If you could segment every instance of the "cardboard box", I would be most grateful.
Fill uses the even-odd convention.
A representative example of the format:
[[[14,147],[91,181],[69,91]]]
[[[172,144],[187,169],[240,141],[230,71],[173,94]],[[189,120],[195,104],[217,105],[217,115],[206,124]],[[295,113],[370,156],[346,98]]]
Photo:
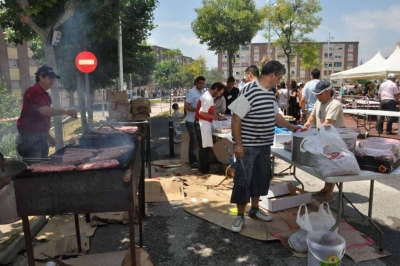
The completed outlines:
[[[283,181],[276,181],[274,180],[270,182],[270,186],[269,188],[268,195],[263,197],[270,198],[286,195],[290,194],[290,191],[288,187],[288,183]]]
[[[311,193],[300,189],[289,184],[287,184],[288,190],[289,188],[290,193],[289,195],[281,196],[277,197],[269,198],[265,196],[260,197],[261,201],[260,202],[260,206],[266,209],[271,212],[274,212],[291,208],[299,206],[303,204],[309,204],[311,201]]]
[[[107,90],[107,102],[126,102],[128,105],[128,94],[126,92],[122,92],[114,91]]]
[[[132,114],[130,113],[129,106],[128,102],[124,103],[125,102],[116,101],[112,101],[114,102],[109,102],[108,106],[109,118],[119,121],[128,121],[132,119]]]
[[[139,120],[141,121],[146,120],[151,117],[150,116],[150,115],[146,113],[133,113],[135,114],[131,114],[132,118],[132,120]]]
[[[138,113],[151,113],[151,108],[150,101],[147,99],[140,98],[138,99],[131,100],[131,113],[135,114]]]

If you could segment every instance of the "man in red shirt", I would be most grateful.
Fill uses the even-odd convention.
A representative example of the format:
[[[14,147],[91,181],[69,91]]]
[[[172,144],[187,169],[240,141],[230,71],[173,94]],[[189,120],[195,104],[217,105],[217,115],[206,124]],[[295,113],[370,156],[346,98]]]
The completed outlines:
[[[23,99],[21,114],[16,124],[19,134],[16,141],[16,148],[18,152],[28,164],[41,159],[47,158],[49,150],[49,144],[55,147],[55,139],[49,134],[50,128],[50,120],[52,116],[63,115],[68,115],[73,117],[77,116],[77,110],[64,110],[51,107],[51,98],[47,92],[52,86],[55,78],[60,79],[60,76],[55,73],[51,67],[47,66],[41,66],[36,73],[36,83],[32,86],[28,88],[24,94]]]
[[[212,120],[226,120],[226,117],[219,116],[218,114],[214,114],[214,98],[221,96],[224,92],[225,86],[220,82],[216,82],[201,96],[198,102],[195,115],[195,127],[196,137],[199,143],[199,170],[200,174],[206,174],[210,171],[209,158],[209,150],[213,147],[212,132]]]

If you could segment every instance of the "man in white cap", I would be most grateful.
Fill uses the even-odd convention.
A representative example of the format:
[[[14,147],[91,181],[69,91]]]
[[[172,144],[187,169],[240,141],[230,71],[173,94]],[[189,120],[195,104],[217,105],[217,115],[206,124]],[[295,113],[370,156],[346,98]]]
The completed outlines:
[[[380,101],[380,110],[389,111],[398,111],[396,103],[399,99],[400,94],[399,89],[395,82],[397,75],[393,73],[390,73],[386,81],[380,85],[378,94]],[[396,117],[388,117],[387,120],[386,130],[387,134],[392,134],[392,124],[396,121]],[[379,116],[377,127],[377,130],[380,135],[383,131],[384,116]]]
[[[321,81],[317,83],[315,88],[311,93],[315,94],[318,100],[315,104],[313,109],[307,121],[304,125],[304,128],[307,129],[315,122],[317,129],[326,124],[330,124],[336,127],[340,127],[344,126],[344,117],[342,105],[339,101],[334,98],[334,90],[332,86],[329,82],[325,81]],[[330,203],[336,199],[333,193],[335,183],[325,183],[325,187],[313,195],[320,196],[325,196],[324,201]]]

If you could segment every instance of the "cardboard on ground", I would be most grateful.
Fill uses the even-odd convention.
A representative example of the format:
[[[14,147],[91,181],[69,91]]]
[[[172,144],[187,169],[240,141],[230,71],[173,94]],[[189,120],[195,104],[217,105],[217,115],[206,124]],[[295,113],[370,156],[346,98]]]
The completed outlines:
[[[170,178],[164,178],[159,180],[151,179],[145,179],[145,202],[154,202],[177,201],[184,201],[183,183],[179,181],[175,181],[175,177]]]

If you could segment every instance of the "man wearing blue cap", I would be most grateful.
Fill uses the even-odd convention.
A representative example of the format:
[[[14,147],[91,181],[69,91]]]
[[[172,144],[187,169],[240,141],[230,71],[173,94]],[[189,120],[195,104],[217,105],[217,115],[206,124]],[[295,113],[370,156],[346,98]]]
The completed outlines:
[[[344,117],[342,105],[339,101],[334,98],[334,92],[333,88],[329,82],[325,81],[321,81],[316,84],[316,88],[312,91],[316,96],[318,100],[315,104],[311,114],[304,125],[304,129],[308,129],[314,122],[319,129],[322,125],[329,124],[333,125],[335,127],[340,127],[344,126]],[[330,203],[336,199],[333,193],[335,183],[326,183],[323,189],[315,193],[314,195],[319,196],[325,196],[324,201]]]
[[[32,86],[28,88],[24,94],[21,114],[16,124],[19,134],[16,141],[16,148],[18,152],[28,164],[41,159],[47,158],[49,150],[49,144],[55,147],[55,139],[49,134],[50,128],[50,121],[52,116],[63,115],[68,115],[73,117],[77,116],[77,110],[65,110],[51,107],[51,99],[47,91],[52,87],[55,78],[60,79],[60,76],[56,74],[52,68],[48,66],[41,66],[36,73],[36,83]]]

